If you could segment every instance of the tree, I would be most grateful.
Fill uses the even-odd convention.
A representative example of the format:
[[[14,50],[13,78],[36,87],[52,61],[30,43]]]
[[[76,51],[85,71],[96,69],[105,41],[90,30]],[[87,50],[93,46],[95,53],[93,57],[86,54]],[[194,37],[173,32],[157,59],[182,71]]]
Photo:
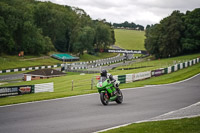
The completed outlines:
[[[160,56],[159,45],[158,41],[159,43],[159,40],[161,32],[161,25],[159,24],[155,24],[157,25],[152,25],[151,27],[146,30],[145,34],[146,38],[145,40],[145,44],[144,44],[146,49],[150,54],[155,55],[156,58],[159,58]]]
[[[74,49],[75,51],[73,52],[80,54],[78,55],[83,55],[83,54],[85,50],[90,51],[92,51],[93,47],[94,37],[94,31],[91,27],[85,26],[87,27],[83,27],[79,32],[75,42],[74,43]]]
[[[186,15],[184,16],[184,20],[186,27],[186,29],[184,33],[184,37],[182,38],[182,42],[183,52],[185,53],[189,53],[200,52],[200,8],[198,8],[194,10],[190,12],[191,11],[187,11]]]
[[[132,22],[130,23],[127,21],[123,22],[125,23],[118,23],[120,24],[116,23],[113,23],[113,26],[116,28],[120,28],[118,27],[123,28],[128,28],[140,30],[144,30],[144,27],[143,26],[138,24],[136,26],[136,24]]]
[[[185,28],[184,23],[182,17],[185,15],[178,11],[174,11],[171,15],[161,20],[160,24],[158,24],[147,29],[146,32],[145,48],[152,54],[155,55],[156,58],[160,58],[172,56],[176,56],[181,54],[182,52],[181,38],[183,37],[183,33]]]
[[[95,40],[96,47],[97,49],[101,48],[105,48],[104,49],[111,45],[112,44],[114,40],[112,40],[112,37],[111,28],[107,25],[100,21],[98,22],[97,23],[96,29]]]
[[[106,20],[100,21],[93,21],[87,13],[82,9],[77,8],[73,8],[69,6],[64,6],[56,4],[49,2],[44,2],[32,0],[1,0],[0,5],[0,47],[0,54],[4,52],[8,54],[16,54],[20,51],[25,51],[26,54],[44,54],[54,49],[61,52],[84,53],[84,50],[89,52],[92,51],[94,46],[106,47],[115,42],[114,33],[113,29],[111,29],[111,24],[106,22]]]
[[[185,27],[184,24],[182,17],[185,15],[179,12],[181,11],[174,11],[169,17],[165,18],[160,22],[162,26],[161,32],[161,36],[159,41],[160,43],[159,48],[160,54],[161,52],[161,57],[175,56],[180,55],[182,51],[181,38],[182,38]]]
[[[146,30],[150,28],[152,26],[148,25],[146,26]]]
[[[4,52],[5,53],[11,53],[15,46],[14,46],[15,44],[12,37],[11,36],[9,32],[9,30],[6,24],[5,23],[3,18],[1,16],[0,19],[0,32],[1,30],[0,35],[0,54]]]

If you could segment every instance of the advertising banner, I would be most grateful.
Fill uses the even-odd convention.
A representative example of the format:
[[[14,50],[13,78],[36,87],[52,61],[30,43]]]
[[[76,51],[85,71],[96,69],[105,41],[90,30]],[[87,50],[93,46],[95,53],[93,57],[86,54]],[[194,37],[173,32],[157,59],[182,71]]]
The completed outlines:
[[[131,50],[117,49],[95,49],[95,52],[102,52],[115,53],[123,53],[136,54],[142,54],[146,55],[149,53],[147,51],[143,50]]]
[[[20,95],[25,94],[29,94],[32,93],[32,86],[21,86],[23,87],[18,87],[19,96]]]
[[[146,71],[148,72],[144,72],[133,74],[133,81],[140,80],[148,78],[152,77],[151,76],[151,71]]]
[[[1,87],[0,90],[0,97],[11,96],[18,95],[18,87]]]
[[[34,92],[34,85],[24,85],[22,86],[14,86],[4,87],[0,87],[0,97],[10,96],[19,95],[25,94],[29,94]]]
[[[163,74],[162,69],[157,69],[159,70],[153,70],[152,73],[153,76],[159,76]]]

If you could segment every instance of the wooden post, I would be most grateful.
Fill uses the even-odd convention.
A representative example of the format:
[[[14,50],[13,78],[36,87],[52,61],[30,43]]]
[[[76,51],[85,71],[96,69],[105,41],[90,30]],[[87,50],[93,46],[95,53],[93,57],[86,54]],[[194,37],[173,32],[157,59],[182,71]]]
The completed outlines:
[[[73,92],[74,85],[74,81],[72,79],[72,90]]]
[[[93,85],[94,79],[93,77],[91,80],[91,91],[93,89]]]

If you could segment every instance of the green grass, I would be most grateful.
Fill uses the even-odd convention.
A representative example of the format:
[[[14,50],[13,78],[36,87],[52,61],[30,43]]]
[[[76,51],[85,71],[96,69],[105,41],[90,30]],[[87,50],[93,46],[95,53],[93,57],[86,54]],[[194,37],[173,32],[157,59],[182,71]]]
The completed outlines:
[[[61,61],[51,58],[41,58],[38,57],[41,57],[39,56],[25,56],[24,58],[16,56],[12,56],[4,55],[0,57],[1,66],[0,64],[0,70],[8,69],[19,68],[25,67],[36,66],[47,65],[51,65],[61,63]],[[38,59],[31,60],[27,60],[27,59],[31,59],[32,58],[39,58]]]
[[[200,117],[196,117],[194,118],[187,118],[176,120],[157,121],[155,122],[143,122],[145,123],[132,124],[128,126],[119,128],[117,129],[110,130],[103,133],[200,133]]]
[[[16,56],[2,55],[0,58],[1,65],[0,66],[0,70],[11,69],[17,68],[30,67],[36,66],[49,65],[53,65],[60,64],[63,62],[58,60],[57,60],[53,58],[46,56],[25,56],[24,58]],[[115,56],[118,54],[114,53],[101,53],[96,56],[87,54],[84,54],[84,55],[80,57],[80,61],[87,61],[101,59]]]
[[[119,46],[120,47],[125,49],[138,50],[145,50],[144,46],[144,42],[145,36],[144,37],[145,32],[143,31],[130,30],[120,29],[115,29],[115,35],[116,41],[115,45]]]

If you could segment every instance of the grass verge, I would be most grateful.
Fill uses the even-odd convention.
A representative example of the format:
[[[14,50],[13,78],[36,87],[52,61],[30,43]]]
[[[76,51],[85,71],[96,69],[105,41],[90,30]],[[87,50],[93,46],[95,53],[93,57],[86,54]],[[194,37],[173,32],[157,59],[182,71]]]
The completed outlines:
[[[10,69],[19,68],[28,67],[39,66],[46,65],[44,66],[50,65],[54,65],[63,63],[64,62],[55,59],[48,56],[26,56],[22,58],[23,57],[14,56],[2,55],[0,58],[1,65],[0,66],[0,70]],[[102,59],[116,56],[118,54],[114,53],[99,53],[97,56],[93,55],[85,54],[80,57],[80,61],[88,61]]]
[[[115,44],[120,47],[125,49],[138,50],[145,50],[144,46],[144,42],[145,36],[144,37],[145,32],[143,31],[130,30],[120,29],[115,29],[115,34],[116,42]]]
[[[128,126],[119,128],[117,129],[110,130],[103,133],[200,133],[200,117],[196,117],[194,118],[187,118],[176,120],[157,121],[155,122],[143,122],[145,123],[132,124]]]

